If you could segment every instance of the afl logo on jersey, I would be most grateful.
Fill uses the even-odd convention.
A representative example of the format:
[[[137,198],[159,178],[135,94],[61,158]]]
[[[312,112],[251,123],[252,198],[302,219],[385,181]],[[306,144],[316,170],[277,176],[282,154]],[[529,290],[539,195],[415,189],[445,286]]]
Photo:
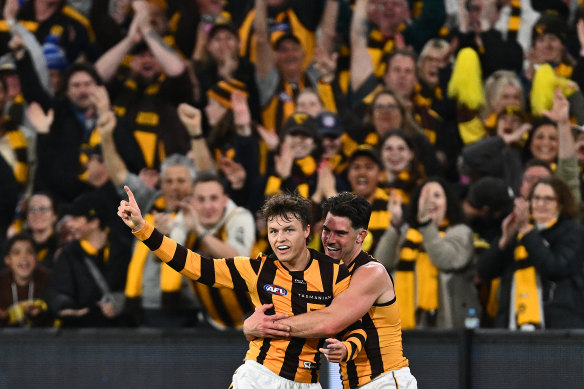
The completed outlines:
[[[280,296],[284,296],[287,295],[288,291],[282,287],[272,284],[268,284],[264,286],[264,290],[271,294]]]

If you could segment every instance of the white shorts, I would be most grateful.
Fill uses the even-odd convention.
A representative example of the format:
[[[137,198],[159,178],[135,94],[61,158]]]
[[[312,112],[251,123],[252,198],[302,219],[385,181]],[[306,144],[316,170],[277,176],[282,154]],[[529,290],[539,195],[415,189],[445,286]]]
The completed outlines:
[[[234,374],[230,388],[237,389],[318,389],[322,389],[320,383],[302,383],[289,380],[279,376],[264,366],[254,361],[246,360],[244,364],[239,367]]]
[[[417,389],[417,382],[415,378],[411,373],[409,367],[404,367],[398,370],[390,371],[379,376],[372,381],[359,387],[363,389],[387,389],[391,388],[400,389]]]

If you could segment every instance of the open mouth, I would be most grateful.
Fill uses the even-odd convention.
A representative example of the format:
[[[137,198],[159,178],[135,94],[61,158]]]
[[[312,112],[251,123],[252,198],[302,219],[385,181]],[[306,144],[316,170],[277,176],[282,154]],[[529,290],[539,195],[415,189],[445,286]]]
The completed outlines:
[[[16,269],[23,271],[27,271],[31,268],[31,264],[28,262],[19,262],[16,267],[18,268]]]
[[[340,247],[338,247],[327,245],[326,248],[328,251],[335,252],[340,251]]]
[[[280,245],[276,246],[276,247],[278,251],[284,253],[282,252],[286,252],[290,250],[290,246],[288,245]]]
[[[547,147],[543,147],[545,148],[539,148],[538,151],[539,154],[548,155],[553,154],[555,152],[554,149]]]

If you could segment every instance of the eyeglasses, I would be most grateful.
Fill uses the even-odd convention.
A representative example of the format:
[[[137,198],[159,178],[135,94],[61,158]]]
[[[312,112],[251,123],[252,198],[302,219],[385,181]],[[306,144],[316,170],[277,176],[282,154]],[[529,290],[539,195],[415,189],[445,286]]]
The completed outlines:
[[[399,106],[396,104],[376,104],[373,106],[374,110],[394,110],[399,109]]]
[[[535,195],[530,199],[534,202],[542,201],[545,203],[551,203],[557,201],[557,198],[552,196],[539,196]]]
[[[43,206],[39,207],[32,207],[28,209],[28,213],[32,214],[43,213],[43,214],[52,211],[52,207],[48,206]]]

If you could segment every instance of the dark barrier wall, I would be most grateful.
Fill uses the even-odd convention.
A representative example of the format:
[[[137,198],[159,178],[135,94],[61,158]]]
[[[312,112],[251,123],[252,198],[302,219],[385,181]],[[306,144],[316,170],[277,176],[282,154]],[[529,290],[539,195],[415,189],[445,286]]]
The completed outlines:
[[[497,333],[490,331],[486,333],[479,331],[473,336],[471,364],[472,389],[515,388],[584,388],[584,331],[565,332],[547,331],[542,333],[508,332]]]
[[[54,388],[65,389],[120,388],[124,389],[149,388],[191,389],[196,388],[227,388],[234,370],[241,364],[247,345],[240,333],[221,333],[203,330],[160,331],[154,330],[86,330],[77,331],[33,330],[0,330],[0,388]],[[529,388],[584,388],[584,331],[574,332],[515,333],[492,331],[479,331],[472,333],[449,331],[414,331],[404,333],[404,349],[420,388]],[[327,381],[323,380],[323,388],[328,389]]]

